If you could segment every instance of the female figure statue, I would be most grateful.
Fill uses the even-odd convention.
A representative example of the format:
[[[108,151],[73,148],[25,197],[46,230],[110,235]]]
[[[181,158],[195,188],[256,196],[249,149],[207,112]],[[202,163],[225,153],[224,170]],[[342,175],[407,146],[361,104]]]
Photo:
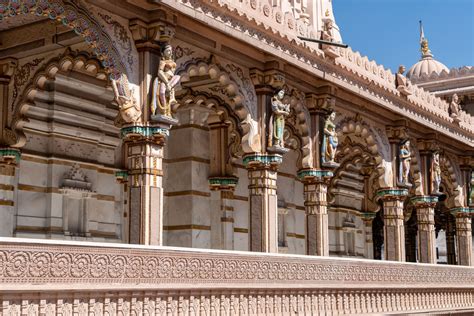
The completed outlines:
[[[452,97],[452,100],[449,106],[450,112],[450,116],[455,119],[459,116],[461,109],[460,105],[460,101],[458,96],[455,92]]]
[[[398,69],[398,71],[395,78],[395,82],[397,90],[402,94],[406,95],[410,95],[411,93],[409,86],[409,84],[406,77],[403,75],[406,69],[404,65],[400,65]]]
[[[171,117],[171,106],[176,103],[175,96],[175,86],[180,82],[180,76],[175,75],[176,65],[172,55],[172,47],[170,44],[166,44],[162,47],[161,58],[158,69],[158,75],[153,82],[153,86],[151,110],[152,115],[156,114],[157,108],[165,116]]]
[[[282,89],[277,89],[274,94],[271,100],[271,105],[272,113],[270,118],[269,131],[269,135],[268,139],[269,145],[268,147],[284,147],[283,136],[285,125],[285,117],[289,116],[290,110],[290,104],[284,104],[282,101],[286,92]]]
[[[410,169],[411,157],[410,144],[410,140],[406,140],[401,143],[399,151],[400,171],[400,176],[399,174],[401,184],[407,185],[411,185],[410,184],[408,180]]]
[[[432,193],[435,194],[440,194],[440,190],[439,192],[441,181],[441,172],[440,161],[439,152],[434,152],[433,155],[431,165],[432,186]]]
[[[326,120],[325,122],[322,149],[322,163],[335,163],[335,159],[336,151],[338,144],[338,139],[336,131],[336,126],[334,122],[336,114],[335,112],[332,112]]]

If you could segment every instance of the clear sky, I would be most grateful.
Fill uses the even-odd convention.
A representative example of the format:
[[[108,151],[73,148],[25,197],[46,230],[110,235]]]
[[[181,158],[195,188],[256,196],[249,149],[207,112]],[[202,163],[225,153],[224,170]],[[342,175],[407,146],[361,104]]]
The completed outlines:
[[[429,42],[429,46],[435,58],[449,68],[467,65],[474,66],[474,0],[332,0],[335,19],[341,31],[343,42],[349,44],[353,49],[395,72],[400,64],[404,64],[408,69],[421,58],[419,40],[419,20],[423,20],[424,33]]]

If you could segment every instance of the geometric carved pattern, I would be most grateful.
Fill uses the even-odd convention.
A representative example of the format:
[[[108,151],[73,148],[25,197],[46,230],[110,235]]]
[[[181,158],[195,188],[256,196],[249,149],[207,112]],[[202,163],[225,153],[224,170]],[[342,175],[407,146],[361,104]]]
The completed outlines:
[[[27,242],[19,240],[3,239],[0,243],[0,305],[5,315],[31,314],[96,315],[138,314],[159,315],[184,313],[197,315],[224,314],[288,314],[319,313],[352,314],[423,310],[448,310],[472,307],[474,303],[474,268],[450,266],[431,266],[333,258],[278,256],[252,254],[207,252],[203,250],[175,250],[153,247],[147,248],[122,245],[98,246],[75,243]]]

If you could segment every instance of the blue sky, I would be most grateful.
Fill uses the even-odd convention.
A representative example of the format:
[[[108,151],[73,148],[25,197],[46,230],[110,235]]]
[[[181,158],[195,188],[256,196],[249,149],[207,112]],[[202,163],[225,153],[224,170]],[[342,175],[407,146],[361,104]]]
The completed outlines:
[[[419,40],[419,20],[423,20],[424,32],[434,57],[449,68],[467,65],[474,66],[474,0],[332,0],[334,13],[337,23],[340,28],[344,43],[349,44],[353,50],[358,51],[395,72],[399,64],[404,64],[408,69],[421,58]]]

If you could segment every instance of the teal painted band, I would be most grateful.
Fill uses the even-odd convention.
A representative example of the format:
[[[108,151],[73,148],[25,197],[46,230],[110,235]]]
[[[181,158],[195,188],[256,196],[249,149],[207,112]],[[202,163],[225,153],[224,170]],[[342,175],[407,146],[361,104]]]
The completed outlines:
[[[395,189],[386,189],[380,190],[377,192],[377,196],[384,196],[388,195],[397,196],[407,196],[408,194],[408,190],[406,189],[397,189],[393,188]]]
[[[128,172],[126,171],[119,171],[115,172],[115,177],[118,178],[127,178],[128,176]]]
[[[307,177],[314,177],[318,178],[327,177],[331,177],[333,176],[333,172],[332,171],[324,170],[310,169],[306,169],[308,170],[300,170],[297,175],[299,179],[303,179]]]
[[[7,148],[9,149],[0,149],[0,157],[11,157],[13,156],[18,163],[21,157],[21,153],[19,150],[15,149]]]
[[[412,198],[411,197],[411,202],[414,203],[437,203],[438,201],[438,197],[436,196],[416,196]]]
[[[156,134],[160,134],[165,136],[169,136],[169,130],[164,128],[157,127],[143,126],[128,126],[130,127],[125,127],[121,129],[121,134],[122,138],[130,134],[138,134],[145,137],[149,137],[154,135]]]
[[[470,207],[456,207],[458,208],[454,208],[450,209],[450,213],[454,215],[462,213],[463,214],[473,214],[472,211],[473,209],[468,208]]]
[[[374,219],[376,215],[376,213],[368,212],[363,212],[362,215],[363,218],[368,219]]]
[[[221,178],[215,177],[217,178],[211,178],[208,180],[210,185],[229,186],[233,186],[237,185],[238,182],[238,178],[224,178],[226,177]]]
[[[274,164],[281,164],[283,160],[283,156],[276,154],[269,155],[261,154],[252,154],[254,155],[249,155],[244,157],[243,162],[246,167],[250,162],[255,162],[267,165]]]

